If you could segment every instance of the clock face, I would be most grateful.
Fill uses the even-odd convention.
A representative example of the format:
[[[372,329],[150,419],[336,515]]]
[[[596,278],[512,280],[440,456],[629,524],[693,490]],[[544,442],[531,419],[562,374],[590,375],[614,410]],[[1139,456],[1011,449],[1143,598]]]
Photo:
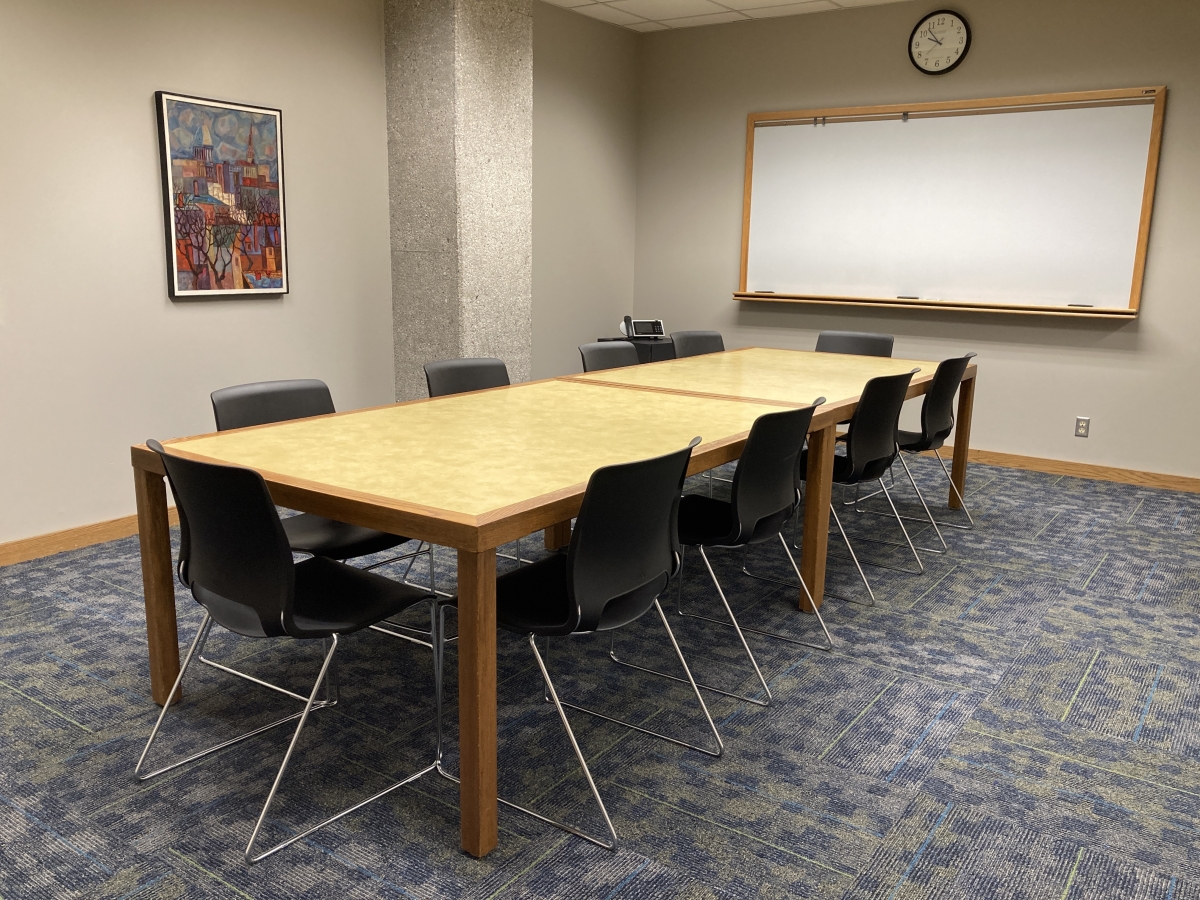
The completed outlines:
[[[968,25],[961,15],[949,10],[939,10],[926,16],[916,25],[910,37],[908,47],[910,59],[919,70],[928,74],[943,74],[957,67],[967,55],[971,44],[971,33]]]

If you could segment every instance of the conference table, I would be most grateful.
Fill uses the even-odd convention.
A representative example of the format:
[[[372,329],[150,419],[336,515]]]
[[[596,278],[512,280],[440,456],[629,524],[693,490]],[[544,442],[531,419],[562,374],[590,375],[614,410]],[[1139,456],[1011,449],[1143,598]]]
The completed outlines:
[[[867,379],[917,368],[908,396],[924,394],[936,362],[753,348],[741,350],[540,381],[482,391],[165,441],[169,452],[194,459],[246,466],[259,471],[279,505],[418,539],[457,550],[461,840],[464,851],[482,857],[497,846],[496,701],[496,547],[542,529],[547,548],[565,547],[590,474],[599,467],[664,454],[703,438],[692,454],[689,475],[738,459],[753,421],[764,412],[807,405],[819,395],[828,398],[811,423],[801,570],[816,603],[822,599],[836,424],[849,418]],[[155,703],[164,704],[179,669],[179,648],[164,468],[157,454],[140,444],[132,448],[152,687]],[[970,365],[961,385],[952,477],[963,489],[976,365]]]

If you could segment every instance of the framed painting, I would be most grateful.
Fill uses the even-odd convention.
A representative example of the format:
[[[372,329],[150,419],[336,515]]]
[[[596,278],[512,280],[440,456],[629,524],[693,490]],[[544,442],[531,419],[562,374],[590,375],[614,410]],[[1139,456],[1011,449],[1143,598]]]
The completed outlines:
[[[163,180],[168,286],[171,299],[202,299],[286,294],[288,290],[281,111],[161,92],[155,92]]]

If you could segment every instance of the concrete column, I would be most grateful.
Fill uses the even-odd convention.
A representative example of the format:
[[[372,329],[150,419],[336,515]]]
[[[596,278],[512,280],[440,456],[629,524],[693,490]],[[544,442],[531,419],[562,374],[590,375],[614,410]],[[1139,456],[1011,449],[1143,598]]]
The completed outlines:
[[[397,400],[426,396],[422,365],[431,360],[467,356],[497,356],[507,363],[512,381],[528,380],[531,366],[532,250],[532,0],[387,0],[385,10],[395,382]]]

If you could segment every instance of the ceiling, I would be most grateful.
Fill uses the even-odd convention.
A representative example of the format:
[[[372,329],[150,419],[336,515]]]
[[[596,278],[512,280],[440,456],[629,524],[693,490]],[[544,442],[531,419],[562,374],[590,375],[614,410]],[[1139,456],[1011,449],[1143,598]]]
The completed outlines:
[[[641,32],[645,32],[784,16],[905,1],[901,0],[787,0],[598,0],[546,0],[551,3],[600,20]]]

